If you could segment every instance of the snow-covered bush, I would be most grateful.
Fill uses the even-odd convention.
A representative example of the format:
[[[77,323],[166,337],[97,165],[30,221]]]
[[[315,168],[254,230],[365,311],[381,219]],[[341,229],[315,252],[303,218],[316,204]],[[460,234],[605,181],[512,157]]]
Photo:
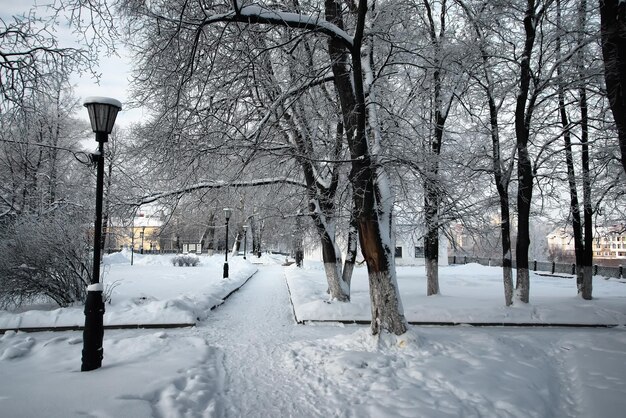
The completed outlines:
[[[0,307],[16,307],[26,303],[52,300],[62,307],[67,306],[76,301],[84,300],[86,287],[90,282],[92,263],[84,227],[80,223],[81,215],[74,213],[57,214],[48,215],[23,215],[5,223],[0,231]]]
[[[195,256],[189,255],[177,255],[179,256],[175,256],[172,260],[172,264],[175,266],[190,266],[194,267],[198,265],[199,261],[199,258]]]

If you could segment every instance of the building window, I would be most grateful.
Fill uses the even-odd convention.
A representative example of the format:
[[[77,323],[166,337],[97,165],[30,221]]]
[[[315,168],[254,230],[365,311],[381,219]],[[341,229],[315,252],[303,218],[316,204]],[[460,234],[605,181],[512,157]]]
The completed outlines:
[[[401,246],[397,246],[396,248],[395,246],[395,257],[398,258],[402,258],[402,248]]]
[[[414,257],[417,258],[424,258],[425,254],[424,253],[424,247],[419,246],[415,246],[414,251]]]

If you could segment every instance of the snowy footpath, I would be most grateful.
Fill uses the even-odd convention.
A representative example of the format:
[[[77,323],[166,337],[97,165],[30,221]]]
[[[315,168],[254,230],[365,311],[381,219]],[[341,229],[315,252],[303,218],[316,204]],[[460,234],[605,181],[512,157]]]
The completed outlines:
[[[296,287],[300,279],[323,282],[323,273],[271,264],[254,266],[258,272],[217,309],[207,312],[194,328],[167,330],[106,330],[103,367],[93,372],[80,373],[81,332],[6,333],[0,336],[0,417],[459,417],[622,417],[626,407],[626,328],[595,329],[537,328],[415,327],[401,337],[387,335],[379,339],[370,336],[368,327],[333,323],[296,325],[285,277]],[[302,286],[294,292],[310,296],[312,286]],[[355,282],[365,280],[364,268],[355,273]],[[168,304],[164,303],[163,316],[167,319]]]

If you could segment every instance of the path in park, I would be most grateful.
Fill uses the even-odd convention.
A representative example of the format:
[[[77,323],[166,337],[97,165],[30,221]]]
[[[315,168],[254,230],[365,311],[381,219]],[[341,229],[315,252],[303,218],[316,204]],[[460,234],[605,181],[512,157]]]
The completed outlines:
[[[335,416],[346,407],[336,404],[336,396],[324,396],[324,391],[329,390],[324,383],[306,380],[285,362],[290,351],[289,344],[297,340],[328,337],[341,333],[345,333],[345,329],[331,326],[309,327],[295,325],[284,275],[283,268],[279,266],[261,266],[248,283],[210,314],[207,320],[197,327],[196,332],[205,338],[208,344],[220,351],[222,368],[219,372],[223,388],[214,407],[217,415],[227,417],[284,416]]]

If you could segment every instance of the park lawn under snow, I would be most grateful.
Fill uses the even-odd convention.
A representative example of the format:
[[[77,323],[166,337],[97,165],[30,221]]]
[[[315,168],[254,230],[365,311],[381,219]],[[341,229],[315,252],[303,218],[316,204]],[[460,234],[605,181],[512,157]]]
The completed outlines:
[[[127,250],[104,257],[104,294],[110,294],[110,302],[105,305],[104,325],[155,324],[194,324],[197,320],[205,318],[210,309],[220,304],[227,295],[239,287],[256,272],[257,267],[239,258],[229,260],[230,271],[229,279],[222,279],[224,259],[223,255],[199,256],[200,263],[197,267],[174,266],[171,261],[176,255],[133,255],[133,265],[130,265],[131,254]],[[4,311],[0,311],[0,329],[36,327],[55,327],[82,326],[84,322],[83,303],[73,307],[51,309],[50,305],[17,313]]]
[[[318,323],[297,326],[292,313],[311,311],[311,303],[319,303],[321,318],[339,318],[351,304],[354,314],[366,319],[370,307],[361,298],[366,269],[356,269],[352,304],[326,303],[324,272],[314,263],[305,263],[310,268],[280,267],[281,259],[264,256],[256,266],[237,258],[231,261],[231,271],[259,271],[216,310],[208,311],[208,300],[219,300],[219,285],[209,285],[221,281],[222,258],[203,259],[203,267],[170,267],[166,257],[146,256],[132,267],[113,263],[104,282],[119,282],[104,318],[119,305],[146,296],[131,309],[153,311],[152,303],[160,302],[159,322],[178,322],[181,310],[200,317],[195,328],[164,330],[105,330],[103,368],[90,372],[80,373],[81,331],[27,333],[10,331],[0,336],[0,415],[10,417],[67,417],[87,415],[97,417],[456,417],[622,417],[626,406],[626,327],[599,329],[471,327],[411,327],[405,335],[372,337],[367,326]],[[481,312],[473,320],[499,321],[502,302],[499,269],[470,265],[441,268],[442,297],[425,298],[425,284],[415,296],[441,310],[430,318],[466,323],[472,306]],[[514,307],[508,310],[536,311],[551,321],[559,318],[566,303],[576,305],[568,322],[582,322],[590,312],[601,312],[594,320],[604,319],[623,324],[625,283],[595,278],[593,307],[578,304],[572,279],[543,279],[532,277],[530,306],[524,308]],[[405,281],[423,283],[419,276],[423,267],[398,268],[405,309],[411,320],[411,298]],[[298,296],[316,294],[319,301],[302,301]],[[293,298],[293,309],[290,302],[285,275]],[[126,321],[142,315],[123,317]],[[614,305],[603,302],[617,300]]]
[[[626,325],[626,280],[602,278],[596,275],[593,282],[593,300],[586,301],[576,295],[576,284],[574,276],[531,272],[530,304],[515,303],[510,307],[505,307],[501,268],[469,264],[461,265],[439,266],[439,276],[441,295],[426,297],[426,279],[424,266],[397,267],[397,280],[407,321],[419,323],[440,322],[465,323],[524,323]],[[297,321],[346,321],[355,320],[368,321],[371,317],[366,267],[355,269],[351,287],[351,303],[347,304],[328,300],[327,285],[320,266],[315,263],[308,263],[309,269],[288,269],[286,273]]]

